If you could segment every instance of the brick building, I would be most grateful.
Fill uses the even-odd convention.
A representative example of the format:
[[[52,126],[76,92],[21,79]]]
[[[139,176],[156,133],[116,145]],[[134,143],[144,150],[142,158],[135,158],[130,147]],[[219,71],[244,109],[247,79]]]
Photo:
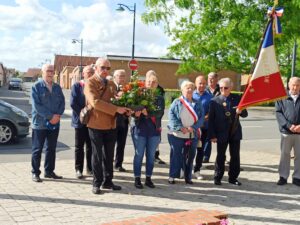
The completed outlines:
[[[189,80],[193,82],[197,76],[202,73],[193,73],[182,75],[175,75],[181,62],[180,60],[176,59],[155,58],[151,57],[137,57],[135,58],[138,63],[138,72],[143,80],[145,75],[148,70],[154,70],[158,75],[159,82],[162,87],[170,89],[175,89],[179,88],[180,84],[183,80]],[[59,80],[62,87],[66,88],[70,88],[72,84],[80,79],[78,65],[80,65],[80,56],[59,55],[55,55],[54,65],[57,82]],[[112,74],[115,69],[125,69],[127,75],[127,79],[129,82],[131,71],[128,67],[128,63],[132,57],[127,56],[107,55],[107,58],[110,60],[112,69],[111,72]],[[240,75],[235,72],[231,71],[218,71],[220,78],[225,77],[230,77],[233,81],[235,85],[234,88],[236,90],[240,90]],[[83,66],[90,65],[95,63],[98,57],[82,57],[82,62]],[[64,70],[64,67],[74,67],[74,71],[72,72]]]
[[[40,78],[42,74],[42,73],[40,68],[29,68],[26,73],[25,73],[23,77],[23,81],[28,82],[33,82],[37,80],[39,76]]]

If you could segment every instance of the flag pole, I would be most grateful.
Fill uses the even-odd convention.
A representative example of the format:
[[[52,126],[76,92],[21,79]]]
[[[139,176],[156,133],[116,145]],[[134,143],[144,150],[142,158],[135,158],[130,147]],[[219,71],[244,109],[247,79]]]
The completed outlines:
[[[273,13],[275,10],[276,5],[278,5],[278,0],[274,0],[274,4],[272,10],[272,12],[269,16],[268,14],[269,18],[267,24],[265,27],[262,38],[261,39],[259,47],[256,53],[255,59],[253,63],[249,75],[250,73],[252,77],[252,75],[257,64],[258,58],[260,54],[264,39],[265,39],[266,34],[269,24],[273,22]],[[239,114],[236,114],[232,125],[230,131],[230,136],[232,136],[235,131],[236,130],[239,118]],[[249,77],[247,85],[246,84],[245,90],[247,90],[248,85],[249,85],[251,77]]]
[[[250,70],[250,71],[251,77],[253,73],[260,53],[262,46],[266,33],[267,29],[269,25],[273,20],[273,19],[272,15],[275,10],[276,5],[278,5],[278,0],[274,0],[274,4],[272,9],[272,13],[269,16],[269,18],[266,26],[265,27],[262,38],[261,39],[259,47],[256,53],[255,59]],[[248,81],[248,84],[247,84],[245,89],[246,89],[248,85],[249,83]]]

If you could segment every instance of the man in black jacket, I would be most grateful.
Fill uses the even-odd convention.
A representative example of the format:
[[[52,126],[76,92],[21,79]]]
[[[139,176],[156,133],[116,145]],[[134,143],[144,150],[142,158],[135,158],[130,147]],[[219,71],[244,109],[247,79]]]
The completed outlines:
[[[290,154],[293,147],[294,151],[294,168],[293,179],[292,183],[300,187],[300,96],[299,98],[300,90],[300,78],[296,77],[292,77],[289,82],[289,89],[288,98],[280,101],[276,102],[276,117],[279,125],[279,129],[281,133],[281,154],[279,166],[279,173],[280,177],[277,183],[279,185],[283,185],[287,184],[287,180],[289,176],[290,170]]]
[[[124,153],[126,142],[128,132],[128,128],[129,122],[128,116],[120,114],[117,114],[116,126],[117,134],[116,149],[115,162],[115,166],[114,164],[115,170],[116,170],[120,172],[126,172],[126,169],[123,167]],[[122,92],[122,88],[125,84],[126,77],[126,73],[124,69],[114,70],[113,80],[117,87],[117,93],[118,93]]]
[[[228,78],[224,78],[219,81],[221,95],[215,97],[210,101],[209,110],[208,132],[208,136],[213,143],[217,143],[217,155],[215,165],[215,170],[214,181],[215,185],[221,185],[221,180],[224,174],[225,168],[225,155],[228,144],[229,146],[230,158],[229,169],[228,176],[229,174],[228,182],[234,185],[242,185],[237,179],[239,175],[240,171],[240,141],[242,138],[242,132],[241,125],[239,121],[239,116],[243,117],[247,117],[248,114],[246,110],[241,111],[235,107],[239,106],[240,96],[236,94],[232,94],[231,91],[233,86],[232,81]]]

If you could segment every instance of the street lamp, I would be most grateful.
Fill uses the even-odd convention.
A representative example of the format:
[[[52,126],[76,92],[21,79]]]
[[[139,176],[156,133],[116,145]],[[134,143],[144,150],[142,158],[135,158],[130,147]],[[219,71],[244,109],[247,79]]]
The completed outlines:
[[[82,60],[83,46],[83,39],[77,40],[79,39],[72,39],[72,43],[75,44],[76,43],[80,43],[81,47],[80,62],[80,67],[79,71],[80,73],[80,81],[82,78],[82,70],[83,72],[82,67]]]
[[[133,20],[133,34],[132,49],[132,59],[134,59],[135,43],[135,22],[136,8],[136,4],[135,2],[133,7],[128,6],[124,4],[119,3],[118,6],[119,4],[119,8],[115,9],[120,12],[121,12],[125,11],[124,7],[128,9],[129,11],[133,12],[134,15]]]

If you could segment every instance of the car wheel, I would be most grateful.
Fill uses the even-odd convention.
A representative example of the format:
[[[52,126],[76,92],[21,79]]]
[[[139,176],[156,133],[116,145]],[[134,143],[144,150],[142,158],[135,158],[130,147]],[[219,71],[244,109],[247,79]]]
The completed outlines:
[[[14,139],[15,135],[15,130],[13,125],[5,121],[0,121],[0,144],[5,144],[10,142]]]

